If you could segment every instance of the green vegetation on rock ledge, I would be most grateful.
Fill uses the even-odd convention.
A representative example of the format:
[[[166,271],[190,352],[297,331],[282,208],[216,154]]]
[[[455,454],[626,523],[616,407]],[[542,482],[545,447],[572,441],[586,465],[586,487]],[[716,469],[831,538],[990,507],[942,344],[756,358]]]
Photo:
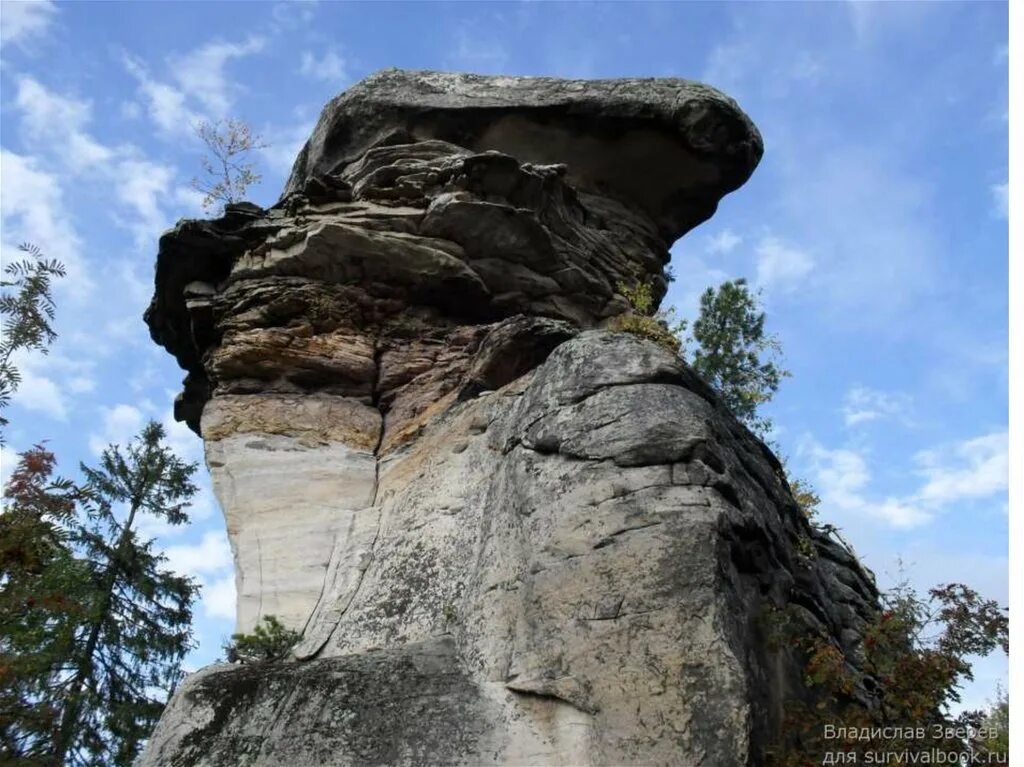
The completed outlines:
[[[691,336],[686,335],[687,321],[676,317],[674,308],[659,309],[654,298],[653,281],[637,279],[632,286],[620,282],[618,288],[631,310],[614,318],[607,324],[610,330],[626,332],[648,339],[687,359],[697,373],[716,390],[736,417],[762,438],[770,434],[772,423],[757,409],[771,400],[789,371],[780,367],[781,345],[777,337],[765,332],[765,314],[760,305],[759,292],[752,292],[743,277],[720,284],[718,288],[709,287],[701,294],[699,315],[693,323]],[[693,345],[692,356],[687,350]]]
[[[286,628],[275,615],[265,615],[251,634],[234,633],[230,642],[224,645],[226,660],[230,662],[253,663],[279,660],[285,657],[293,645],[297,643],[301,637],[300,633]]]

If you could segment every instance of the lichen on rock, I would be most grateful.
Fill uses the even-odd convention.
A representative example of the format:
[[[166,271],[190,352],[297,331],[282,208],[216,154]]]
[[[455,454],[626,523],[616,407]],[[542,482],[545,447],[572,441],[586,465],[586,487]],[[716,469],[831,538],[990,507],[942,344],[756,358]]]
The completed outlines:
[[[302,635],[291,660],[261,668],[215,666],[189,678],[176,693],[146,751],[143,765],[568,764],[759,765],[787,695],[799,695],[801,665],[769,641],[761,622],[766,610],[786,610],[851,651],[877,597],[872,580],[849,555],[808,527],[771,452],[743,427],[683,361],[655,343],[601,329],[629,307],[618,286],[638,278],[663,295],[669,246],[749,177],[761,156],[761,136],[735,103],[714,89],[683,80],[576,81],[389,71],[373,75],[327,105],[276,206],[230,205],[217,221],[183,221],[161,238],[154,297],[146,316],[152,335],[188,372],[175,414],[200,433],[235,555],[239,632],[271,614]]]

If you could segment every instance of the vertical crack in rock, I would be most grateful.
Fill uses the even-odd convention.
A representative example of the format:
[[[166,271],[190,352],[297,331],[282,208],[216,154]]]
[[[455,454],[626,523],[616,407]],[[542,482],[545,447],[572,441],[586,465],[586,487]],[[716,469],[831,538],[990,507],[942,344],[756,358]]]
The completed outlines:
[[[316,659],[331,640],[350,606],[355,603],[366,574],[373,562],[375,547],[379,538],[382,521],[382,511],[377,505],[380,478],[381,452],[386,426],[387,409],[381,401],[380,380],[384,348],[379,338],[374,340],[373,355],[373,375],[370,392],[371,403],[379,414],[379,426],[372,453],[374,458],[373,483],[369,506],[355,514],[372,512],[376,514],[375,531],[364,561],[359,565],[360,573],[346,601],[331,620],[327,631],[320,630],[320,638],[309,638],[299,643],[293,653],[298,660],[305,661]],[[321,589],[315,605],[301,631],[304,636],[314,622],[318,623],[323,620],[323,613],[326,608],[323,602],[327,589],[328,581],[337,577],[336,568],[340,566],[338,560],[340,556],[339,538],[336,534],[332,544],[330,558],[324,573]],[[353,534],[350,528],[349,537]]]
[[[213,221],[183,221],[160,238],[154,296],[145,316],[152,336],[188,372],[174,414],[202,435],[239,568],[239,631],[249,631],[266,609],[305,635],[292,651],[303,662],[207,668],[179,685],[140,761],[140,767],[337,766],[357,764],[701,764],[710,767],[758,767],[789,696],[802,694],[800,659],[773,647],[760,627],[768,610],[851,651],[878,601],[875,586],[853,557],[811,530],[780,477],[778,462],[682,360],[648,340],[601,329],[630,307],[619,286],[642,280],[663,297],[671,243],[713,214],[721,198],[744,184],[762,156],[761,136],[735,102],[713,88],[679,79],[557,80],[388,70],[373,75],[331,101],[297,159],[281,200],[269,209],[238,202]],[[797,544],[811,536],[817,557],[802,556]]]
[[[331,575],[336,564],[336,558],[338,554],[338,535],[335,533],[332,537],[332,541],[329,558],[326,564],[323,578],[321,584],[320,591],[317,597],[314,607],[299,632],[300,634],[305,635],[311,623],[321,610],[328,582]],[[303,654],[299,659],[304,661],[308,657],[316,657]]]

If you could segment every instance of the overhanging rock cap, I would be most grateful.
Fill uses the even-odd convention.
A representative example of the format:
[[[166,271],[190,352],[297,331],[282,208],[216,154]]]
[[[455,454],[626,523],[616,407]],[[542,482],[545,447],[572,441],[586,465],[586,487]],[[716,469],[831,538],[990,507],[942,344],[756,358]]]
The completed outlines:
[[[294,165],[284,194],[301,191],[310,178],[337,172],[376,145],[438,138],[476,151],[497,150],[531,163],[566,163],[569,177],[582,188],[613,194],[644,209],[669,243],[712,215],[720,198],[745,183],[764,153],[758,130],[733,100],[714,88],[692,81],[673,78],[641,78],[586,80],[481,75],[388,69],[371,75],[329,102]]]

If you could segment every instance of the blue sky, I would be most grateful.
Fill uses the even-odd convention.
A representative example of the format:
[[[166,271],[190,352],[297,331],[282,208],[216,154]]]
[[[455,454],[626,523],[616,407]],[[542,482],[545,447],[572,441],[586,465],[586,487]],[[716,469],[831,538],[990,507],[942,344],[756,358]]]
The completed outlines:
[[[762,289],[771,329],[780,337],[791,374],[769,411],[793,473],[808,478],[824,498],[824,519],[840,527],[883,584],[891,583],[900,566],[921,590],[940,582],[963,581],[1005,604],[1008,599],[1007,532],[1007,5],[1003,3],[418,3],[4,3],[0,54],[3,256],[11,259],[17,242],[32,241],[68,265],[70,274],[57,289],[59,339],[49,356],[22,357],[23,384],[12,407],[2,472],[10,472],[13,453],[46,438],[68,474],[111,441],[126,441],[148,417],[167,422],[174,447],[200,461],[200,441],[169,416],[182,374],[169,356],[151,342],[140,317],[150,297],[157,238],[176,218],[202,214],[190,184],[203,151],[190,126],[199,120],[237,117],[250,124],[272,145],[259,156],[264,181],[250,195],[263,206],[275,202],[297,151],[326,100],[371,72],[389,66],[564,77],[678,76],[707,81],[737,99],[765,135],[766,155],[749,183],[723,201],[716,216],[673,247],[674,283],[667,300],[691,318],[703,287],[743,275]],[[233,625],[232,568],[223,523],[203,470],[203,491],[187,529],[168,530],[152,525],[174,566],[204,583],[192,666],[212,661]],[[982,661],[964,703],[981,706],[1007,674],[1003,658]]]

